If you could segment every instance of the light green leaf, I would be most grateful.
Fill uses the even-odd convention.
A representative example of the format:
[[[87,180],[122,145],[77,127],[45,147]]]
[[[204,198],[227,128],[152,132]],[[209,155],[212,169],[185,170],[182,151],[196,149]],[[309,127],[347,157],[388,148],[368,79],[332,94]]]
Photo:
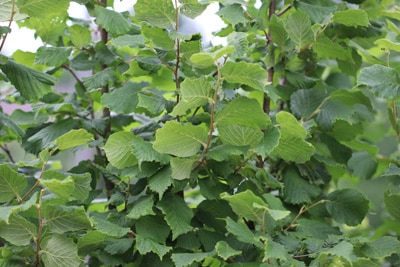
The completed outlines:
[[[268,205],[261,198],[257,196],[250,190],[246,190],[246,191],[235,194],[235,195],[224,197],[224,199],[228,201],[234,212],[241,217],[244,217],[245,219],[255,221],[261,223],[263,222],[266,211],[268,209]],[[257,203],[257,206],[253,205]]]
[[[294,41],[297,46],[299,51],[306,47],[308,45],[313,42],[313,37],[314,39],[313,33],[311,29],[311,23],[309,17],[304,13],[300,11],[296,11],[289,16],[285,24],[285,28],[290,38]]]
[[[281,220],[285,218],[290,215],[291,212],[286,210],[281,210],[271,209],[266,210],[268,211],[268,212],[275,221]]]
[[[235,48],[234,49],[230,56],[231,57],[236,58],[240,58],[244,56],[248,50],[249,46],[249,42],[247,39],[248,34],[243,32],[233,32],[227,36],[227,46],[231,46]]]
[[[326,38],[318,38],[318,40],[313,44],[312,49],[316,52],[319,57],[327,59],[335,59],[347,61],[352,62],[352,51],[351,49],[347,49],[339,44],[334,42],[330,39]]]
[[[245,16],[244,11],[241,4],[231,4],[227,5],[219,10],[217,14],[221,16],[233,26],[240,23],[245,23],[247,22],[247,18]]]
[[[137,20],[146,22],[152,25],[157,27],[166,29],[172,25],[173,27],[175,24],[175,9],[171,1],[167,0],[138,0],[134,7],[135,13],[135,17]]]
[[[140,254],[144,255],[150,252],[157,254],[161,261],[165,254],[166,254],[173,248],[171,247],[160,244],[157,242],[151,239],[138,234],[136,236],[136,248],[139,252]]]
[[[269,259],[277,259],[282,261],[280,262],[284,262],[287,261],[290,257],[288,253],[286,248],[281,244],[273,241],[271,240],[267,240],[265,248],[265,251],[263,261],[267,261]]]
[[[173,116],[184,114],[187,110],[196,108],[207,104],[212,102],[213,100],[210,95],[212,88],[208,81],[205,77],[193,79],[187,77],[181,84],[180,92],[181,98],[178,104],[174,108],[171,114]]]
[[[246,85],[251,87],[257,90],[263,91],[265,87],[268,83],[268,76],[266,71],[260,65],[253,63],[247,63],[242,61],[240,62],[227,62],[221,69],[221,73],[223,77],[227,81],[231,83],[237,83]]]
[[[28,100],[38,100],[46,94],[52,91],[51,86],[56,82],[55,78],[49,75],[33,69],[15,62],[16,61],[9,60],[4,64],[0,64],[0,69],[5,73],[7,77],[10,81],[20,93],[22,97]]]
[[[56,2],[51,0],[18,0],[16,2],[20,12],[28,15],[31,17],[43,18],[44,17],[65,17],[67,14],[67,10],[69,6],[69,0],[60,0]]]
[[[384,196],[384,200],[386,207],[386,208],[390,215],[394,217],[400,224],[400,194],[393,194],[388,191],[386,191]]]
[[[57,205],[47,205],[44,211],[44,216],[49,227],[53,232],[61,234],[67,232],[71,232],[86,229],[91,229],[91,223],[88,217],[84,208],[82,207],[65,206]]]
[[[137,105],[139,100],[137,93],[141,91],[146,84],[142,83],[135,83],[127,82],[123,87],[116,89],[109,93],[103,94],[101,98],[101,103],[105,106],[110,108],[110,110],[119,113],[129,114],[135,111]]]
[[[111,39],[110,42],[113,46],[118,47],[139,47],[143,46],[145,42],[145,38],[141,35],[131,35],[127,34],[125,35],[119,36],[116,38]]]
[[[242,254],[242,251],[240,251],[236,250],[229,246],[229,244],[224,241],[218,241],[215,247],[217,252],[217,255],[225,260],[226,260],[231,257]]]
[[[155,215],[154,210],[153,212],[154,201],[153,197],[151,195],[149,196],[143,197],[138,200],[135,204],[131,210],[126,216],[126,217],[131,219],[136,220],[143,216],[150,215]]]
[[[31,198],[27,201],[20,205],[12,206],[0,206],[0,223],[4,222],[8,224],[10,223],[9,220],[9,219],[11,215],[12,214],[19,211],[25,211],[27,210],[36,204],[38,196],[38,195],[37,191],[36,193],[32,194]]]
[[[347,188],[347,189],[338,190],[334,191],[328,195],[328,201],[326,205],[327,210],[332,217],[339,223],[344,223],[350,226],[355,226],[361,223],[367,213],[369,209],[369,202],[364,194],[356,190]]]
[[[238,146],[249,146],[253,147],[260,143],[264,135],[262,131],[258,128],[248,127],[235,124],[223,124],[218,126],[219,135],[223,143]]]
[[[230,217],[226,217],[226,227],[227,231],[235,236],[240,241],[245,243],[252,244],[261,249],[263,249],[265,245],[261,242],[260,238],[255,235],[244,223],[238,222],[233,221]]]
[[[375,41],[374,44],[376,44],[385,49],[394,51],[399,52],[400,52],[400,43],[395,43],[387,39],[379,39]]]
[[[68,132],[57,138],[56,138],[55,142],[59,150],[64,150],[75,147],[84,145],[88,143],[89,142],[94,140],[93,135],[88,132],[84,129],[79,129],[77,130],[73,129]]]
[[[152,27],[145,24],[143,24],[141,29],[142,31],[143,36],[144,36],[152,42],[150,45],[167,51],[171,51],[174,49],[175,45],[174,40],[168,36],[168,34],[164,29],[156,27]]]
[[[174,240],[180,235],[188,232],[193,229],[191,225],[190,225],[193,214],[192,210],[191,210],[180,196],[171,194],[166,194],[163,198],[158,205],[161,209],[169,226],[171,227],[172,233],[172,240]]]
[[[96,23],[113,35],[115,37],[125,34],[132,28],[132,25],[122,14],[112,10],[103,7],[99,5],[95,5],[96,19]]]
[[[64,267],[79,267],[84,262],[78,257],[77,250],[77,246],[72,240],[61,235],[52,235],[48,238],[47,238],[41,242],[41,249],[39,253],[40,257],[43,262],[45,266]]]
[[[11,214],[8,221],[8,225],[5,221],[0,221],[0,237],[13,244],[17,246],[26,246],[30,244],[31,240],[37,238],[37,226],[27,220],[23,217],[19,215],[15,214]]]
[[[314,199],[316,197],[321,193],[321,191],[318,186],[309,182],[300,176],[299,172],[294,168],[291,167],[286,169],[282,175],[283,177],[283,181],[285,185],[283,189],[283,197],[285,201],[289,203],[296,204],[311,203]]]
[[[263,111],[260,104],[255,99],[251,99],[244,97],[237,97],[229,103],[220,111],[216,113],[215,120],[216,126],[223,124],[235,124],[257,128],[261,129],[265,129],[271,122],[270,118]]]
[[[70,56],[72,50],[71,48],[57,47],[49,47],[41,46],[37,51],[35,60],[35,64],[43,64],[49,66],[59,66],[68,61],[68,57]]]
[[[167,155],[160,154],[156,151],[154,149],[151,143],[146,141],[142,139],[136,138],[138,139],[133,139],[131,142],[133,149],[134,154],[138,161],[140,166],[142,162],[154,162],[152,161],[159,162],[165,164],[169,162],[169,156]]]
[[[357,81],[358,85],[367,85],[369,90],[376,96],[390,100],[400,99],[400,81],[398,72],[393,68],[388,67],[380,65],[373,65],[373,66],[362,68]]]
[[[162,196],[173,182],[171,171],[171,167],[164,167],[164,168],[151,177],[149,178],[148,183],[149,188],[153,191],[157,193],[158,193],[160,199],[162,199]]]
[[[398,253],[400,250],[400,243],[396,237],[390,236],[385,236],[371,242],[365,244],[361,247],[361,251],[366,257],[371,258],[383,258],[388,257],[395,253]]]
[[[41,184],[46,187],[52,193],[62,198],[68,199],[72,196],[74,189],[74,182],[71,176],[65,175],[61,173],[51,170],[44,172],[41,180]]]
[[[193,19],[198,16],[206,9],[207,5],[201,4],[197,1],[199,0],[180,0],[180,2],[182,5],[180,8],[181,13],[186,16]]]
[[[122,227],[118,225],[108,221],[106,221],[96,217],[91,217],[91,219],[94,223],[95,224],[95,228],[100,232],[109,235],[107,236],[118,237],[122,237],[128,234],[131,230],[129,227]]]
[[[277,122],[279,123],[281,135],[278,146],[274,149],[273,153],[277,154],[277,155],[285,160],[299,163],[303,163],[309,160],[314,153],[315,149],[312,145],[304,140],[306,135],[306,131],[304,127],[300,124],[292,114],[284,111],[277,113],[276,118]]]
[[[175,263],[175,267],[184,267],[189,266],[194,263],[197,262],[201,262],[207,257],[212,255],[212,253],[173,253],[171,257],[174,263]]]
[[[213,65],[215,61],[213,56],[209,53],[199,52],[201,53],[196,53],[192,55],[191,54],[190,61],[198,68],[205,68],[209,67]]]
[[[70,34],[71,41],[75,47],[80,49],[87,46],[91,44],[92,38],[91,33],[89,29],[78,24],[75,24],[68,28],[68,30]]]
[[[352,244],[346,241],[342,241],[332,248],[327,249],[321,252],[320,256],[321,258],[321,255],[330,255],[339,256],[348,261],[349,262],[351,262],[353,258],[354,252],[354,248]]]
[[[24,175],[18,173],[5,164],[0,164],[0,203],[7,202],[14,198],[21,199],[20,195],[23,193],[27,185],[26,179]]]
[[[156,140],[153,145],[154,149],[160,153],[171,154],[180,157],[189,157],[194,155],[198,153],[202,145],[205,146],[208,136],[207,130],[201,125],[197,126],[186,124],[188,125],[184,125],[174,121],[168,121],[164,126],[164,127],[156,131]]]
[[[106,154],[107,158],[112,165],[120,169],[133,166],[138,162],[134,154],[133,146],[130,144],[133,140],[139,138],[130,132],[118,132],[109,136],[108,140],[103,148]]]
[[[333,22],[336,23],[342,24],[346,26],[352,26],[350,27],[358,26],[362,26],[367,27],[369,24],[368,15],[366,11],[359,9],[347,9],[349,10],[340,11],[336,11],[333,16]]]
[[[172,172],[171,175],[172,178],[178,180],[183,180],[189,178],[191,173],[193,169],[199,162],[199,160],[195,158],[179,158],[173,157],[175,158],[171,158],[170,163]]]
[[[22,19],[27,17],[27,15],[19,13],[17,8],[14,6],[15,0],[0,0],[0,7],[1,5],[0,12],[0,22],[8,21],[11,19],[13,11],[16,12],[14,16],[13,17],[14,21]]]

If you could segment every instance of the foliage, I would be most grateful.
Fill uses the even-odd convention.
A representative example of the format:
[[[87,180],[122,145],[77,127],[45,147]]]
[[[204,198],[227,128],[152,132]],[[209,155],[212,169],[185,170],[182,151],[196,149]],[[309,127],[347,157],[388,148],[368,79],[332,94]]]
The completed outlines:
[[[4,153],[0,159],[0,266],[362,266],[398,266],[400,262],[400,196],[398,188],[400,173],[399,155],[400,121],[398,115],[400,99],[399,8],[393,1],[274,0],[258,1],[137,0],[134,14],[114,12],[112,0],[0,0],[0,21],[18,21],[19,26],[32,29],[45,44],[34,53],[17,51],[10,57],[0,55],[0,79],[11,84],[15,90],[2,92],[2,101],[31,107],[29,111],[16,110],[11,114],[0,112],[1,147]],[[185,33],[180,30],[182,17],[195,18],[211,4],[219,5],[218,15],[225,23],[225,27],[213,34],[226,40],[224,46],[207,44],[198,33]],[[381,192],[382,207],[374,207],[364,192],[354,189],[375,181],[388,184],[385,193]],[[92,159],[79,161],[69,170],[57,159],[61,156],[88,150],[95,153]],[[66,11],[71,1],[86,6],[97,27],[88,21],[70,17]],[[74,81],[68,93],[59,92],[53,88],[67,76]],[[372,212],[383,209],[379,225],[370,223]],[[1,26],[1,51],[11,26]],[[18,143],[26,155],[22,158],[15,158],[14,149]]]

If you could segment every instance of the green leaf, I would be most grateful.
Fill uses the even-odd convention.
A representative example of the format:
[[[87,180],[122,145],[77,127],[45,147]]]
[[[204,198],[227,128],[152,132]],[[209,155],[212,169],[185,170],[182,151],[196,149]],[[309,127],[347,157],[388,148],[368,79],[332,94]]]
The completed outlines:
[[[117,38],[114,38],[110,40],[110,42],[113,46],[118,47],[139,47],[143,46],[145,42],[145,38],[141,35],[131,35],[127,34],[127,35],[118,36]]]
[[[249,42],[247,38],[248,34],[243,32],[233,32],[227,36],[227,46],[233,46],[235,50],[231,53],[230,57],[236,58],[240,58],[246,55],[247,52],[249,48]]]
[[[283,181],[285,185],[283,189],[283,197],[285,201],[289,203],[296,204],[311,203],[321,192],[318,186],[309,182],[300,176],[299,172],[295,168],[291,167],[286,169],[282,175],[283,177]]]
[[[0,12],[0,22],[9,21],[11,19],[13,11],[16,12],[14,16],[13,17],[14,21],[22,19],[27,17],[27,15],[18,13],[18,10],[15,10],[15,0],[0,0],[0,7],[1,5]]]
[[[229,144],[237,146],[249,146],[253,147],[261,142],[262,138],[263,138],[263,134],[261,130],[257,128],[243,126],[235,124],[223,124],[218,126],[219,134],[221,139],[224,144]]]
[[[160,244],[153,240],[142,236],[137,234],[136,237],[136,248],[139,252],[140,254],[144,255],[150,252],[157,254],[161,261],[165,254],[166,254],[173,248],[171,247]]]
[[[170,162],[172,173],[171,172],[171,177],[176,180],[183,180],[189,178],[192,171],[196,164],[199,164],[199,160],[196,158],[179,158],[173,157],[175,158],[171,158]]]
[[[115,71],[116,72],[115,68],[111,67],[110,67],[91,75],[92,76],[82,78],[84,84],[87,89],[97,89],[103,86],[105,86],[111,83],[115,80],[116,75]]]
[[[115,37],[125,34],[132,28],[132,25],[122,14],[112,10],[103,7],[99,5],[95,5],[96,19],[96,23],[113,35]]]
[[[334,42],[330,39],[326,38],[318,38],[318,40],[313,44],[312,49],[316,52],[319,57],[327,59],[335,59],[352,62],[352,51],[351,49],[347,49],[339,44]]]
[[[49,66],[61,66],[62,64],[67,62],[72,50],[71,48],[57,47],[49,47],[41,46],[37,51],[36,57],[35,60],[35,64],[43,64]]]
[[[205,146],[207,141],[208,135],[207,130],[201,125],[197,126],[186,124],[188,125],[184,125],[174,121],[168,121],[164,126],[164,127],[156,131],[156,139],[153,146],[155,150],[160,153],[171,154],[180,157],[189,157],[194,155],[198,153],[202,145]]]
[[[89,194],[89,193],[92,189],[91,185],[92,179],[91,173],[77,174],[68,173],[67,175],[73,180],[74,184],[74,189],[71,194],[73,198],[77,199],[82,201],[88,198]]]
[[[215,247],[217,252],[217,255],[225,260],[226,260],[234,256],[241,255],[242,253],[242,251],[240,251],[236,250],[229,246],[229,244],[224,241],[218,241],[218,242]]]
[[[397,70],[392,68],[380,65],[373,65],[373,66],[362,68],[357,81],[358,85],[367,85],[369,89],[375,96],[391,100],[399,99],[400,93],[400,81],[399,76]]]
[[[245,219],[255,221],[261,223],[263,222],[266,211],[268,209],[268,205],[261,198],[257,196],[250,190],[246,190],[246,191],[238,193],[234,195],[224,197],[224,199],[228,201],[234,212],[241,217],[244,217]]]
[[[330,19],[332,14],[337,8],[337,6],[332,3],[328,2],[332,5],[328,6],[321,6],[323,5],[319,3],[317,4],[312,3],[299,2],[297,7],[302,11],[309,16],[313,22],[321,24],[326,24],[326,22]]]
[[[171,231],[170,227],[167,224],[162,216],[162,214],[157,215],[159,216],[146,216],[142,217],[136,221],[135,226],[136,230],[136,234],[138,234],[143,237],[148,238],[159,243],[164,244],[169,236]]]
[[[292,110],[293,114],[303,119],[307,119],[319,106],[326,97],[328,96],[327,93],[322,90],[318,89],[301,89],[296,91],[291,95],[290,102],[291,112]]]
[[[244,223],[238,222],[233,221],[229,216],[227,219],[226,217],[226,227],[227,231],[235,236],[240,241],[245,243],[252,244],[261,249],[263,249],[265,245],[261,242],[260,238],[255,235]]]
[[[391,50],[393,51],[400,52],[400,43],[395,43],[387,39],[379,39],[374,42],[374,43],[387,50]]]
[[[94,223],[95,224],[95,228],[100,232],[109,235],[107,236],[118,237],[122,237],[128,234],[131,230],[129,227],[122,227],[114,223],[95,217],[91,217],[91,219]]]
[[[365,196],[365,195],[353,189],[344,189],[340,190],[336,190],[329,194],[327,199],[329,200],[326,204],[326,208],[329,213],[336,221],[340,223],[344,223],[350,226],[355,226],[361,223],[367,213],[369,209],[369,202]]]
[[[245,16],[244,11],[241,4],[231,4],[231,5],[227,5],[219,10],[217,14],[221,16],[231,24],[234,26],[235,25],[241,23],[245,23],[247,22],[247,18]]]
[[[121,238],[117,239],[105,239],[105,246],[104,250],[112,255],[121,254],[125,253],[127,250],[131,248],[134,241],[134,239],[132,238]]]
[[[37,226],[27,220],[23,217],[19,215],[15,214],[11,214],[8,223],[0,221],[0,237],[13,244],[17,246],[26,246],[30,244],[32,239],[36,239],[37,235]]]
[[[365,244],[361,247],[361,251],[366,257],[371,258],[383,258],[391,256],[393,254],[397,253],[400,249],[400,243],[396,237],[389,236],[385,236],[371,242]]]
[[[101,98],[101,103],[105,106],[110,108],[110,110],[119,113],[129,114],[135,111],[137,105],[139,100],[137,93],[141,91],[146,84],[142,83],[135,83],[127,82],[123,87],[116,89],[109,93],[103,94]]]
[[[8,224],[10,223],[9,221],[11,214],[13,214],[19,211],[25,211],[29,209],[36,204],[38,196],[38,195],[37,191],[36,193],[32,194],[31,198],[27,201],[20,205],[12,206],[0,206],[0,223],[4,222]]]
[[[209,53],[200,52],[202,53],[196,53],[192,55],[191,54],[190,61],[198,68],[207,68],[213,65],[215,61],[214,57]]]
[[[52,92],[51,86],[56,82],[55,78],[47,74],[38,71],[10,60],[9,60],[4,64],[0,65],[0,69],[5,73],[7,77],[10,81],[24,98],[28,100],[38,100],[46,94]]]
[[[91,44],[92,38],[91,33],[89,29],[78,24],[75,24],[68,28],[70,35],[71,41],[75,47],[80,49],[87,46]]]
[[[170,38],[165,30],[161,28],[155,27],[151,27],[145,24],[143,24],[141,30],[142,28],[142,34],[153,43],[149,45],[151,45],[161,49],[168,51],[172,51],[174,49],[175,45],[174,40]]]
[[[160,199],[162,199],[162,196],[173,182],[171,171],[171,167],[165,167],[151,177],[149,178],[148,183],[149,188],[153,191],[157,193],[158,193]]]
[[[184,267],[189,266],[194,263],[197,262],[201,262],[207,257],[212,255],[212,253],[173,253],[171,257],[176,267]]]
[[[274,14],[273,14],[270,19],[270,23],[269,28],[271,37],[274,43],[279,47],[284,47],[285,43],[288,38],[288,34],[286,30],[285,29],[283,22]]]
[[[59,150],[64,150],[75,147],[84,145],[88,143],[89,142],[94,140],[93,135],[88,132],[84,129],[80,129],[76,130],[73,129],[68,132],[57,138],[56,138],[55,142]]]
[[[377,169],[378,165],[377,160],[366,151],[362,151],[360,152],[354,152],[352,156],[348,161],[347,164],[350,172],[353,176],[357,176],[361,178],[362,179],[369,179],[373,176]]]
[[[172,25],[175,26],[175,9],[171,1],[167,0],[138,0],[134,7],[135,11],[135,17],[137,20],[146,22],[154,26],[161,28],[166,29]]]
[[[17,6],[20,12],[28,15],[31,17],[43,18],[43,16],[47,17],[63,17],[67,15],[67,10],[69,6],[69,0],[62,0],[55,2],[51,0],[19,0],[15,2],[17,2]]]
[[[167,155],[160,154],[156,151],[154,149],[151,143],[138,138],[132,140],[131,143],[135,157],[137,158],[139,165],[140,166],[142,162],[154,162],[152,161],[159,162],[165,164],[169,162],[169,156]]]
[[[308,45],[313,42],[314,37],[311,28],[311,23],[309,17],[301,11],[296,11],[289,16],[285,24],[285,28],[287,32],[289,37],[294,41],[297,46],[299,51],[306,47]]]
[[[173,236],[172,235],[172,240],[174,240],[180,235],[188,232],[193,229],[190,224],[193,216],[192,210],[191,210],[180,196],[171,194],[166,194],[163,198],[158,205],[161,209],[163,213],[168,224],[171,228]]]
[[[265,248],[265,251],[263,261],[267,261],[269,259],[276,259],[280,260],[284,262],[288,260],[290,257],[286,249],[282,244],[275,242],[271,240],[267,240]]]
[[[306,136],[306,130],[296,119],[292,114],[284,111],[281,111],[276,115],[276,119],[279,124],[280,128],[281,136],[278,146],[274,149],[273,153],[274,153],[283,159],[287,161],[291,161],[299,163],[303,163],[309,160],[314,153],[315,149],[312,145],[304,140]]]
[[[384,197],[384,202],[386,206],[386,208],[390,215],[394,217],[400,224],[400,194],[393,194],[389,192],[391,191],[386,191]]]
[[[138,200],[135,204],[131,210],[126,216],[126,217],[131,219],[136,220],[143,216],[150,215],[155,215],[154,210],[153,212],[154,201],[153,197],[151,195],[149,196],[143,197]]]
[[[174,108],[171,114],[173,116],[184,114],[187,110],[196,108],[207,104],[212,102],[213,100],[210,94],[211,90],[212,90],[211,86],[206,78],[202,77],[203,78],[190,79],[192,78],[186,78],[181,84],[180,92],[181,98],[178,104]]]
[[[251,87],[257,90],[263,91],[265,87],[268,83],[268,76],[266,71],[259,64],[251,63],[247,63],[242,61],[240,62],[227,62],[221,69],[221,73],[223,77],[227,81],[231,83],[237,83],[246,85]]]
[[[316,120],[321,129],[328,131],[332,131],[335,120],[341,120],[350,121],[352,117],[356,110],[353,106],[349,105],[342,101],[331,97],[331,98],[324,102],[322,106],[319,108],[319,112],[316,118]]]
[[[45,209],[44,216],[49,227],[53,232],[61,234],[67,232],[71,232],[86,229],[91,229],[91,223],[88,217],[84,208],[82,207],[65,206],[57,205],[47,205]]]
[[[138,162],[134,154],[133,146],[130,144],[133,140],[139,138],[130,132],[117,132],[111,135],[110,135],[104,147],[103,148],[106,154],[107,158],[112,165],[120,169],[133,166]]]
[[[369,21],[367,12],[363,10],[359,9],[347,9],[349,10],[340,11],[336,11],[333,16],[333,22],[336,23],[342,24],[346,26],[361,26],[366,27],[369,25]]]
[[[348,261],[349,262],[351,262],[352,261],[354,252],[353,253],[354,248],[352,244],[346,241],[342,241],[332,248],[330,248],[321,252],[319,257],[320,257],[324,255],[330,255],[339,256]]]
[[[78,239],[78,250],[80,255],[86,255],[100,248],[103,249],[105,238],[108,237],[107,235],[98,231],[88,231],[87,233],[82,236]]]
[[[40,257],[43,262],[45,266],[64,267],[76,267],[80,266],[83,262],[77,255],[77,246],[72,240],[61,235],[52,235],[48,238],[47,238],[41,242],[41,249],[39,253]]]
[[[0,203],[8,202],[14,198],[21,199],[21,195],[24,191],[27,185],[26,179],[24,175],[18,173],[5,164],[1,164],[0,167]]]
[[[328,238],[328,236],[333,235],[340,235],[343,233],[336,227],[335,227],[324,221],[314,220],[316,219],[309,219],[301,218],[296,221],[297,226],[296,230],[301,233],[323,240]]]
[[[68,199],[71,197],[74,190],[74,182],[71,176],[65,175],[52,170],[48,170],[50,171],[45,171],[42,176],[41,183],[44,186],[52,193],[62,198]]]
[[[193,19],[201,14],[205,10],[207,6],[203,4],[201,4],[196,0],[182,0],[179,2],[183,5],[180,8],[181,13],[186,16]]]
[[[15,121],[14,117],[10,117],[3,113],[0,113],[0,129],[4,126],[8,128],[15,134],[20,138],[24,136],[25,134],[24,130],[19,127],[18,124],[22,125],[16,121]]]

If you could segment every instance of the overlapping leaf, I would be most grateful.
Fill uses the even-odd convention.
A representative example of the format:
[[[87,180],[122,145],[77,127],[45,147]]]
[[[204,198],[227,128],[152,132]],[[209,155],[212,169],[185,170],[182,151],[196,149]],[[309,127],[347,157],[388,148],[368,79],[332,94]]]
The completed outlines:
[[[253,63],[247,63],[243,61],[239,62],[228,62],[222,67],[221,72],[222,76],[230,83],[237,83],[246,85],[251,87],[257,90],[263,91],[265,87],[268,83],[268,77],[267,73],[260,65]]]
[[[14,198],[20,199],[21,195],[24,191],[27,185],[26,179],[24,175],[18,173],[7,165],[3,163],[0,167],[0,202],[6,202],[11,200]]]
[[[96,18],[96,23],[98,24],[105,29],[115,37],[125,34],[132,28],[132,25],[122,14],[109,9],[107,9],[98,5],[95,6]]]
[[[167,0],[138,0],[134,7],[135,11],[135,17],[137,20],[146,22],[154,26],[166,29],[170,26],[175,24],[175,9],[171,1]]]
[[[75,243],[71,240],[62,235],[52,235],[41,242],[40,258],[46,266],[63,267],[76,267],[80,266],[82,262],[78,256],[77,251],[77,247]]]

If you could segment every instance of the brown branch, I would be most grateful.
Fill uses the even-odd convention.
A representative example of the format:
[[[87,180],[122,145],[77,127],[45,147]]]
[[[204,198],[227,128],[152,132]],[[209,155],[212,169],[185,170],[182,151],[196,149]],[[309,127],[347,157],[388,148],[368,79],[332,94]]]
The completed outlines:
[[[309,210],[315,207],[320,204],[322,204],[327,202],[329,201],[325,199],[321,199],[323,200],[318,201],[307,207],[303,206],[295,217],[290,223],[284,230],[287,231],[295,226],[294,224],[297,220],[302,215]]]
[[[283,15],[284,14],[293,7],[293,3],[291,4],[290,4],[280,11],[276,13],[276,17],[277,15],[278,17]]]
[[[14,17],[16,13],[15,8],[15,0],[13,0],[12,3],[12,10],[10,20],[8,25],[8,29],[9,27],[11,30],[11,25],[13,21]],[[3,35],[3,39],[0,45],[0,52],[3,48],[8,35],[8,33],[7,33]]]
[[[0,145],[1,150],[2,149],[9,159],[11,163],[15,163],[15,161],[11,153],[11,152],[8,147],[7,144],[2,144],[4,145]]]

